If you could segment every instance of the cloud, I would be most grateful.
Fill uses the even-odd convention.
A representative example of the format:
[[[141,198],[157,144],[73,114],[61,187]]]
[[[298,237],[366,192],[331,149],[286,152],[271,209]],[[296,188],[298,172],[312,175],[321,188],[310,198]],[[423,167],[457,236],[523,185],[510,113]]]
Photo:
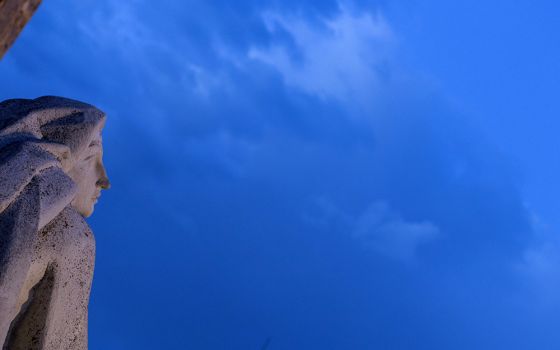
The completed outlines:
[[[408,222],[404,220],[397,214],[391,211],[388,205],[382,202],[376,202],[369,206],[363,214],[358,218],[352,235],[363,242],[367,247],[379,253],[395,259],[405,261],[413,259],[419,246],[437,238],[440,234],[438,227],[429,222]]]
[[[139,2],[134,1],[125,3],[111,3],[106,6],[100,6],[95,8],[88,17],[81,17],[78,23],[78,27],[87,40],[98,47],[105,47],[112,46],[118,48],[122,53],[135,54],[139,50],[145,50],[152,45],[163,47],[163,42],[156,41],[148,27],[146,27],[138,17],[136,12]]]
[[[417,254],[423,245],[440,238],[441,233],[438,227],[429,221],[406,221],[385,202],[378,200],[371,203],[361,212],[354,216],[344,211],[331,200],[325,197],[317,197],[310,201],[303,212],[302,220],[321,230],[332,228],[340,233],[349,235],[370,252],[392,260],[408,263],[413,263]]]
[[[263,18],[269,33],[285,32],[290,37],[292,45],[277,43],[266,47],[254,46],[249,49],[248,57],[268,65],[279,71],[287,85],[324,98],[334,98],[349,103],[368,101],[379,89],[383,88],[383,71],[391,61],[391,54],[395,39],[392,29],[380,14],[359,13],[353,14],[345,7],[341,7],[340,11],[335,17],[323,19],[319,24],[310,22],[301,17],[276,13],[264,13]]]
[[[526,288],[524,297],[532,300],[535,304],[535,310],[549,310],[560,306],[560,276],[558,272],[560,269],[560,242],[559,237],[551,229],[536,213],[532,213],[531,222],[535,236],[535,242],[527,247],[523,255],[523,259],[516,264],[516,268],[525,283]]]

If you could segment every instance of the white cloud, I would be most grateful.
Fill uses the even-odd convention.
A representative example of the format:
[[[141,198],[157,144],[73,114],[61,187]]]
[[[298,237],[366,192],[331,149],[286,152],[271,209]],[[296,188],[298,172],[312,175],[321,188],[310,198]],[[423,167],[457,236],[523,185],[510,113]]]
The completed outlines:
[[[127,65],[127,69],[133,70],[138,82],[136,88],[144,93],[146,89],[140,81],[150,80],[150,86],[158,86],[162,89],[172,87],[184,90],[186,95],[191,93],[200,98],[207,98],[212,90],[227,86],[223,76],[215,73],[198,64],[193,63],[185,48],[174,47],[166,37],[158,28],[145,23],[139,11],[144,6],[142,0],[135,0],[130,2],[118,2],[110,3],[94,11],[88,16],[81,19],[79,23],[80,31],[85,40],[95,46],[97,51],[104,51],[110,55],[115,55]]]
[[[531,295],[538,303],[540,307],[547,308],[560,305],[560,239],[551,228],[545,223],[533,211],[532,216],[532,222],[533,230],[539,243],[528,248],[525,252],[522,260],[517,266],[518,272],[524,277]]]
[[[378,254],[397,261],[410,262],[414,260],[420,246],[438,238],[441,234],[440,229],[434,224],[428,221],[407,221],[384,201],[376,201],[372,203],[359,215],[350,215],[343,210],[334,202],[326,197],[313,198],[302,217],[305,222],[319,229],[332,229],[350,234],[355,239],[362,243],[364,247]]]
[[[406,221],[399,215],[393,212],[386,203],[380,202],[375,202],[359,217],[355,224],[353,236],[363,241],[364,244],[373,250],[381,254],[395,259],[404,261],[413,259],[419,246],[434,239],[440,235],[440,229],[430,222],[425,221],[419,222],[410,222]]]
[[[120,2],[110,3],[107,8],[101,7],[92,12],[90,16],[82,18],[79,23],[79,27],[82,33],[90,40],[98,46],[115,46],[125,53],[131,50],[144,50],[147,45],[158,45],[152,33],[142,22],[136,12],[137,1],[130,3]],[[129,52],[133,54],[137,52]]]
[[[323,20],[322,25],[315,25],[301,17],[269,13],[264,14],[263,18],[269,32],[282,31],[287,32],[292,38],[302,60],[294,59],[289,47],[279,44],[274,44],[268,47],[251,47],[248,53],[249,58],[268,64],[280,72],[287,85],[299,88],[309,93],[325,98],[332,98],[362,102],[368,101],[375,92],[380,89],[381,71],[387,63],[395,40],[390,27],[381,15],[365,13],[361,14],[354,14],[342,6],[337,17]]]

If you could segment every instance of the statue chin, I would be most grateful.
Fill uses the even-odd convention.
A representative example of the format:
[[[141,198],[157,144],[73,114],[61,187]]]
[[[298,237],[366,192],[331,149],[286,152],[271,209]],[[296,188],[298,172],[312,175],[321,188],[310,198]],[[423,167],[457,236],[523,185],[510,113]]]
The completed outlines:
[[[85,218],[89,218],[93,213],[93,208],[88,210],[79,210],[75,208],[78,212],[80,214]]]
[[[90,217],[93,214],[94,210],[94,204],[92,204],[88,209],[88,210],[80,212],[81,215],[86,218]]]
[[[89,204],[84,205],[82,201],[80,205],[76,205],[75,203],[72,203],[72,207],[80,214],[85,218],[89,217],[93,214],[95,202],[92,202]]]

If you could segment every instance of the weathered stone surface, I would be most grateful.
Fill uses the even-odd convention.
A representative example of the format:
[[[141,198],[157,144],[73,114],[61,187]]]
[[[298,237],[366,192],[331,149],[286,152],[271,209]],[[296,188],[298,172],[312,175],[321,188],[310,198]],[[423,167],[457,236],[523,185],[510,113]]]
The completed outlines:
[[[16,39],[19,34],[36,10],[40,4],[42,0],[0,0],[0,60]]]
[[[110,187],[102,161],[101,131],[105,121],[105,114],[92,106],[76,101],[55,97],[44,97],[34,100],[8,100],[0,103],[0,345],[5,349],[50,349],[87,349],[87,320],[89,296],[94,266],[95,246],[94,235],[83,218],[92,214],[94,205],[102,190]]]

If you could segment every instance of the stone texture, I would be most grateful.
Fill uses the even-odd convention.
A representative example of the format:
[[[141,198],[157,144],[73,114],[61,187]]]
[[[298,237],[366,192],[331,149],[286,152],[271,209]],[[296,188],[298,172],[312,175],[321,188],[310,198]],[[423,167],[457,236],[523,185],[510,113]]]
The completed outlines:
[[[92,106],[76,101],[55,97],[43,97],[33,100],[8,100],[0,103],[0,345],[5,349],[87,349],[87,319],[89,296],[93,272],[95,252],[95,239],[84,218],[90,215],[101,190],[110,186],[102,161],[101,131],[105,120],[104,113]]]
[[[42,0],[0,0],[0,60],[13,43],[40,4]]]

